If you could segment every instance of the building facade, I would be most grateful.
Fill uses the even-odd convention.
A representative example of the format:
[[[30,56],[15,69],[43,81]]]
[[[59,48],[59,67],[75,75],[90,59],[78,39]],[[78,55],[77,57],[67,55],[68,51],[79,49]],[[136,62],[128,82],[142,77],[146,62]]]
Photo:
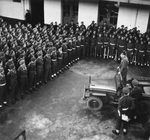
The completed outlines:
[[[146,28],[150,28],[150,20],[149,16],[150,10],[150,1],[148,0],[0,0],[0,16],[22,20],[26,19],[25,18],[25,14],[27,9],[31,10],[32,17],[34,24],[39,23],[37,22],[42,22],[45,24],[50,24],[51,22],[64,23],[71,22],[69,21],[74,20],[74,22],[79,22],[79,25],[80,24],[82,20],[87,27],[91,22],[92,21],[94,21],[99,24],[105,21],[107,21],[108,24],[112,24],[117,26],[118,28],[122,25],[126,26],[130,29],[134,27],[136,27],[143,33],[148,29]]]

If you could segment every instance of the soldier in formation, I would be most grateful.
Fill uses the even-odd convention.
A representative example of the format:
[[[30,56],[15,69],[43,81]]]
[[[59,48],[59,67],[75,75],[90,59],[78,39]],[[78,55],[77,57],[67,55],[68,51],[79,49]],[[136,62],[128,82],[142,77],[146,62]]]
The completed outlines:
[[[54,79],[66,70],[75,63],[82,59],[86,57],[95,57],[103,59],[114,59],[117,61],[121,61],[120,54],[125,50],[129,59],[129,63],[133,65],[148,66],[150,65],[150,33],[148,32],[142,34],[135,28],[128,30],[127,27],[116,28],[115,26],[108,26],[106,22],[101,25],[97,25],[93,20],[90,25],[86,27],[83,21],[80,26],[71,21],[71,23],[62,25],[55,22],[55,24],[51,23],[49,27],[45,25],[38,24],[34,27],[30,24],[25,25],[20,22],[17,23],[13,26],[7,23],[0,17],[0,89],[0,106],[1,110],[6,104],[12,103],[14,104],[17,100],[24,99],[26,94],[31,93],[36,90],[41,86],[48,83],[48,81]]]

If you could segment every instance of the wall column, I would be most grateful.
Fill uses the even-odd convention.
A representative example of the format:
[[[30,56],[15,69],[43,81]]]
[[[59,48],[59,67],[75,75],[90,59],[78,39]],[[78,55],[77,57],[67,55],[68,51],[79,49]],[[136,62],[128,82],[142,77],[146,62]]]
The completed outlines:
[[[133,29],[131,28],[138,27],[136,28],[142,32],[140,33],[142,33],[146,32],[148,24],[149,14],[150,10],[149,10],[148,6],[143,5],[129,4],[121,3],[120,7],[119,8],[118,20],[117,27],[121,27],[119,26],[124,25],[128,27],[128,29]]]
[[[91,0],[93,1],[89,0],[79,0],[79,6],[78,17],[78,21],[80,25],[83,20],[85,22],[83,23],[87,26],[90,25],[92,21],[95,21],[97,24],[98,16],[98,12],[99,0]]]
[[[50,24],[51,22],[55,22],[55,20],[58,24],[61,23],[61,12],[62,12],[61,8],[62,10],[61,5],[61,0],[44,0],[44,21],[45,19],[44,23],[46,24]]]

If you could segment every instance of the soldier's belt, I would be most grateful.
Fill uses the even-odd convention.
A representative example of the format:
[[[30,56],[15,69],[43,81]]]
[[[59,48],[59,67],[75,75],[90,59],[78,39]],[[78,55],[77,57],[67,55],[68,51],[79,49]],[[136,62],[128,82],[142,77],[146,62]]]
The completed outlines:
[[[67,54],[67,52],[62,52],[65,54]]]
[[[5,86],[6,84],[5,82],[4,84],[0,84],[0,86]]]
[[[110,43],[110,45],[116,45],[114,43]]]
[[[72,49],[68,49],[68,51],[72,51]]]
[[[80,45],[83,46],[85,45]]]
[[[129,49],[127,48],[128,51],[133,51],[133,49]]]
[[[109,42],[104,42],[105,45],[109,44],[107,43]]]
[[[129,109],[130,108],[122,108],[123,111],[125,111]]]
[[[98,42],[97,43],[97,44],[101,44],[102,45],[104,43]]]
[[[55,60],[57,59],[52,59],[53,62],[57,61]]]
[[[143,50],[139,50],[139,52],[143,53],[144,51]]]
[[[43,65],[39,65],[36,67],[43,67]]]
[[[80,48],[80,46],[75,46],[78,48]]]
[[[125,46],[119,45],[119,47],[123,48]]]
[[[150,52],[150,50],[147,50],[147,52]]]
[[[62,58],[63,57],[59,57],[57,58],[61,60]]]
[[[71,48],[74,50],[76,50],[76,48]]]
[[[133,50],[138,50],[136,48]]]

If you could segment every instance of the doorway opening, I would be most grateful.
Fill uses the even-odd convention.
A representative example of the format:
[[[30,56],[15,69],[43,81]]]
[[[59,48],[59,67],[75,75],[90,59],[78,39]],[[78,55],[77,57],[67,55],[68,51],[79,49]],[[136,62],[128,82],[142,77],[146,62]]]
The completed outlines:
[[[44,25],[44,0],[30,0],[31,10],[32,21],[32,25],[34,26],[39,23],[41,23],[41,25]]]

